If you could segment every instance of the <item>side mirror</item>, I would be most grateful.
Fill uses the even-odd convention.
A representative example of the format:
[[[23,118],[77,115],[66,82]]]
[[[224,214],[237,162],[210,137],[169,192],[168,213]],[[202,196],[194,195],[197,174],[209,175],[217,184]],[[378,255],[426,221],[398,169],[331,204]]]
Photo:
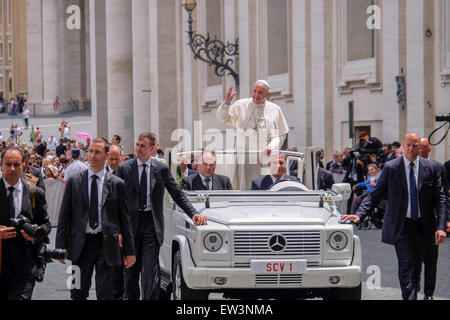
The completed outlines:
[[[338,184],[334,184],[332,187],[332,191],[339,195],[340,195],[343,197],[342,201],[346,201],[350,199],[352,191],[351,186],[350,184],[346,183],[342,183]]]

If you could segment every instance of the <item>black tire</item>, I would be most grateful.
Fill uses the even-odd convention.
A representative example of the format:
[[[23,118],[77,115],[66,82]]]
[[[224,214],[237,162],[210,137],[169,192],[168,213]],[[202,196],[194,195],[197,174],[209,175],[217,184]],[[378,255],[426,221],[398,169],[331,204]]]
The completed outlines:
[[[162,288],[160,288],[159,299],[161,301],[170,301],[172,297],[172,295],[171,291],[165,290]]]
[[[358,287],[352,288],[334,288],[330,289],[328,293],[324,298],[324,300],[336,300],[334,301],[343,300],[350,300],[357,301],[361,300],[362,291],[361,290],[361,283]]]
[[[173,289],[172,292],[172,296],[173,300],[208,300],[209,292],[201,290],[194,290],[189,288],[184,281],[182,269],[182,264],[181,255],[179,251],[175,254],[172,269],[172,284]]]
[[[372,221],[370,219],[366,219],[363,224],[363,229],[366,230],[370,230],[372,227]]]

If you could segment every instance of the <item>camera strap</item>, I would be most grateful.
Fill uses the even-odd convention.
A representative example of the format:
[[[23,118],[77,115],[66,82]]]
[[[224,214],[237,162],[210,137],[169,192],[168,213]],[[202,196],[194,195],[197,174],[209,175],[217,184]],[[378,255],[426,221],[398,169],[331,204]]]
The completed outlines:
[[[25,181],[28,185],[30,189],[30,199],[32,203],[32,209],[35,209],[36,207],[36,185],[35,185],[28,180],[25,180]]]

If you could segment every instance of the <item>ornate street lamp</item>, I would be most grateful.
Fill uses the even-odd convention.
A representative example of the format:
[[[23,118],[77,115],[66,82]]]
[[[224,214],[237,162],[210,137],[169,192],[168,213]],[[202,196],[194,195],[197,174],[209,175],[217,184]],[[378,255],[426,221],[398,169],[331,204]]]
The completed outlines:
[[[239,76],[232,66],[234,63],[232,56],[239,56],[239,41],[237,38],[236,43],[227,42],[225,45],[222,41],[218,40],[216,36],[212,39],[208,33],[206,37],[200,34],[195,33],[192,26],[193,22],[192,13],[195,9],[197,5],[196,0],[184,0],[183,6],[189,15],[188,21],[189,27],[188,36],[189,34],[189,45],[194,55],[194,59],[202,61],[215,68],[215,74],[220,77],[226,76],[227,71],[234,79],[237,88],[239,85]]]

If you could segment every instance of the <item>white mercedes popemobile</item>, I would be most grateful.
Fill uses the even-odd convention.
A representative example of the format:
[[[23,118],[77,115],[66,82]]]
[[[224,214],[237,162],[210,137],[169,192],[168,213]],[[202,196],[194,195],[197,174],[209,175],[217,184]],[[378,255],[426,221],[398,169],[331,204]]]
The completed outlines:
[[[165,221],[165,239],[160,255],[162,295],[177,300],[206,300],[212,292],[223,293],[225,298],[241,298],[245,299],[272,298],[290,299],[319,297],[338,300],[344,299],[361,300],[361,247],[359,238],[353,233],[353,225],[341,224],[338,202],[347,200],[350,195],[350,186],[346,184],[335,184],[332,191],[311,191],[303,184],[288,181],[275,184],[270,191],[204,191],[186,193],[197,211],[209,218],[206,226],[196,227],[190,218],[175,205],[170,196],[166,196]],[[308,177],[308,172],[315,172],[314,164],[303,155],[295,154],[304,179],[314,186],[314,173]]]

